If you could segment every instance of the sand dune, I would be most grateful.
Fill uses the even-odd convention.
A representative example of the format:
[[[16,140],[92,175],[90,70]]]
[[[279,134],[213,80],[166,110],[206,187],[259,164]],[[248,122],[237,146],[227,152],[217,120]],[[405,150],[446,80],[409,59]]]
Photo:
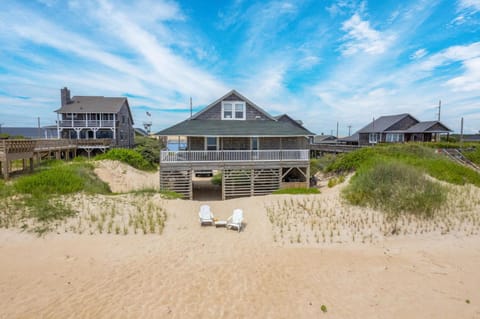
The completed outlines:
[[[43,238],[13,230],[0,229],[0,318],[292,318],[480,318],[480,236],[429,234],[388,238],[372,243],[354,243],[310,245],[282,245],[272,240],[272,227],[264,209],[279,197],[268,196],[211,202],[212,209],[218,218],[226,218],[235,207],[244,208],[246,227],[242,233],[214,227],[199,227],[197,217],[198,207],[206,202],[174,200],[163,201],[169,216],[163,235],[126,235],[50,234]],[[320,311],[323,303],[327,308],[327,314]]]

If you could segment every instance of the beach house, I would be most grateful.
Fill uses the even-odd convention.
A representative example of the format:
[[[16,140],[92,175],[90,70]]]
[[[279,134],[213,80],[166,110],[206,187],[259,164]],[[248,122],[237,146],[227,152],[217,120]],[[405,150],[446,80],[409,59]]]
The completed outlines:
[[[127,97],[81,96],[70,96],[70,90],[66,87],[61,89],[61,108],[57,110],[57,126],[58,138],[70,139],[74,139],[78,140],[78,147],[88,149],[97,148],[119,147],[130,148],[134,146],[134,136],[133,119]]]
[[[192,176],[196,170],[214,170],[222,173],[222,199],[244,196],[251,196],[268,194],[283,187],[308,187],[309,175],[309,151],[307,147],[308,137],[315,135],[305,128],[300,121],[294,120],[288,116],[273,117],[260,107],[236,91],[232,90],[197,113],[185,120],[155,134],[161,136],[186,136],[186,150],[162,150],[160,156],[160,186],[162,190],[170,190],[181,194],[186,198],[192,198]]]
[[[403,114],[382,116],[374,120],[370,123],[350,136],[339,140],[348,144],[353,144],[364,145],[380,143],[413,142],[428,142],[438,140],[440,135],[452,132],[448,127],[439,121],[425,121],[421,122],[409,114],[405,113]]]

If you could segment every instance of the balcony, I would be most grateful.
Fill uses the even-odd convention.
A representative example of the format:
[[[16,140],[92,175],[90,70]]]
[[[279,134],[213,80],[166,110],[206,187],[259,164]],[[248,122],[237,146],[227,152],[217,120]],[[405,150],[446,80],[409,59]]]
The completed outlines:
[[[271,162],[294,161],[309,161],[309,150],[224,150],[222,151],[161,151],[160,162],[163,163],[185,163],[218,162]]]
[[[95,127],[102,128],[111,128],[115,127],[115,121],[111,120],[60,120],[59,124],[61,128],[97,128]]]

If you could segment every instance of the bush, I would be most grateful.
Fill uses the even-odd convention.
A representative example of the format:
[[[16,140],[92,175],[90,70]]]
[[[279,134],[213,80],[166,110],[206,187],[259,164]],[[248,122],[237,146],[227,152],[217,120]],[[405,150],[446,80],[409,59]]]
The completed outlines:
[[[141,170],[153,170],[157,168],[151,163],[144,159],[140,153],[134,150],[121,148],[116,148],[114,149],[110,149],[107,153],[99,155],[94,158],[97,160],[102,160],[106,159],[113,160],[117,160],[125,163],[131,166]]]
[[[426,178],[420,169],[407,165],[398,161],[392,161],[390,160],[377,163],[373,165],[366,165],[357,171],[357,174],[351,179],[351,183],[343,190],[343,195],[351,204],[365,206],[370,206],[377,209],[381,209],[388,213],[390,217],[397,217],[402,213],[410,213],[424,217],[431,217],[438,208],[446,201],[447,193],[447,189],[443,186]]]
[[[159,163],[160,155],[160,151],[162,146],[160,141],[155,139],[150,138],[141,136],[135,136],[135,146],[134,150],[140,153],[145,160],[154,165]]]
[[[211,179],[211,183],[214,185],[222,185],[222,173],[218,172],[220,173],[215,174]]]

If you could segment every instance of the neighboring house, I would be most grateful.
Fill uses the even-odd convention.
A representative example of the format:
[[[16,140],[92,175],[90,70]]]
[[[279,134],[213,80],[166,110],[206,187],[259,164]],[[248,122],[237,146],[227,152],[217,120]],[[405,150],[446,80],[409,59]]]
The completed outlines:
[[[323,135],[315,135],[313,138],[313,144],[336,144],[337,142],[337,137],[332,135],[325,135],[321,134]]]
[[[396,115],[392,115],[379,117],[363,128],[356,132],[351,136],[339,140],[349,144],[356,144],[363,145],[380,143],[409,142],[428,142],[436,140],[439,135],[444,134],[450,134],[451,130],[439,121],[431,121],[421,122],[409,114],[400,114]]]
[[[308,187],[309,171],[309,150],[307,149],[308,137],[314,135],[298,122],[285,115],[278,118],[273,117],[261,108],[236,91],[232,90],[190,118],[157,133],[161,136],[186,136],[187,143],[185,151],[162,151],[160,161],[160,189],[176,191],[188,198],[192,198],[192,175],[195,170],[217,170],[222,172],[222,199],[242,196],[251,196],[268,194],[282,187]]]
[[[57,130],[57,126],[47,126],[43,127],[0,127],[0,134],[7,134],[11,137],[22,137],[32,139],[55,139],[58,137]]]
[[[111,146],[130,148],[134,146],[134,135],[133,120],[128,101],[126,97],[81,96],[70,97],[70,90],[66,87],[61,90],[61,108],[56,110],[58,118],[57,124],[58,138],[76,139],[81,140],[87,145],[94,145],[99,139],[102,145],[104,141],[111,141]],[[78,145],[81,149],[82,142]]]

